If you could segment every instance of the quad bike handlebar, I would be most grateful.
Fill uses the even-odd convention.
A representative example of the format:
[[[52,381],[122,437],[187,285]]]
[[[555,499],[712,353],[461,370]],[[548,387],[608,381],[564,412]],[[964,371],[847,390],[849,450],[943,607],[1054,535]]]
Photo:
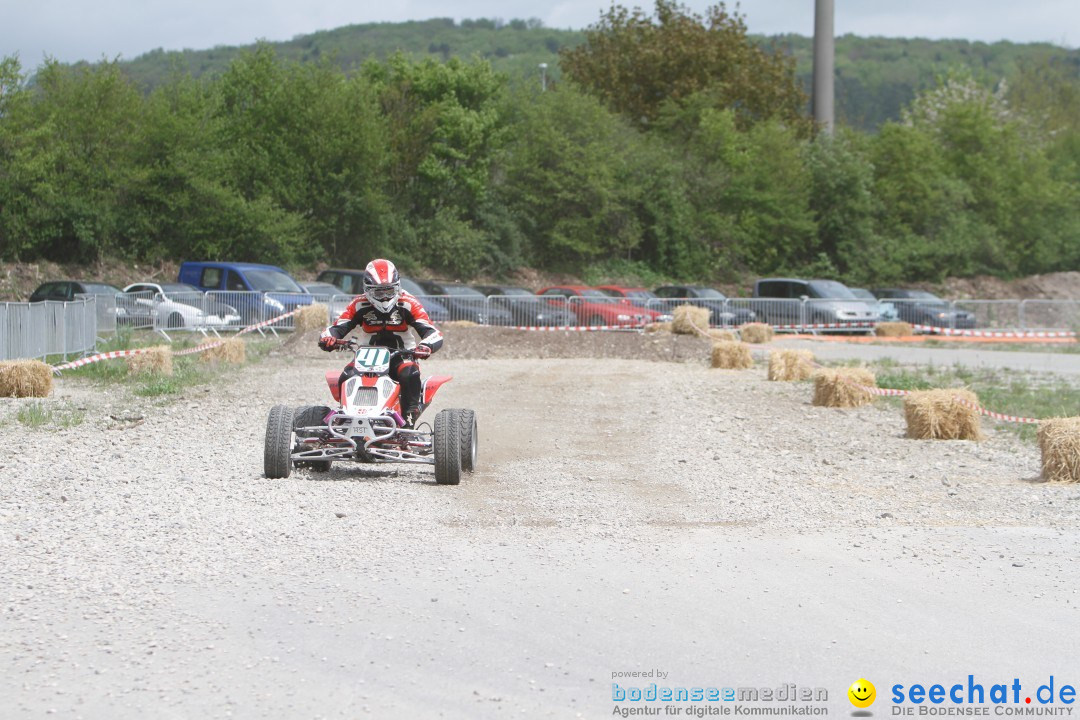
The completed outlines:
[[[432,352],[430,348],[421,344],[414,348],[410,349],[401,348],[391,350],[391,358],[396,356],[411,357],[415,359],[423,359],[429,357]],[[354,351],[360,346],[354,339],[336,339],[334,343],[329,349],[332,351]]]

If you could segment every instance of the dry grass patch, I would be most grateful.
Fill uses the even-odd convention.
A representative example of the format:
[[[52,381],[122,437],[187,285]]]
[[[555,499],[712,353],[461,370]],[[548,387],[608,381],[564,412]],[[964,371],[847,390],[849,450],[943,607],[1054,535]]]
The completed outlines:
[[[1080,417],[1046,419],[1039,423],[1037,436],[1041,454],[1043,478],[1049,482],[1072,483],[1080,482]]]
[[[702,308],[691,305],[680,305],[674,309],[671,331],[676,334],[699,335],[708,332],[709,326],[710,312],[707,308]]]
[[[881,322],[876,325],[875,330],[875,335],[881,337],[911,337],[914,333],[913,328],[911,324],[907,322]]]
[[[711,367],[722,369],[748,369],[754,366],[753,357],[750,348],[746,343],[735,341],[721,341],[714,343],[711,353]]]
[[[17,360],[0,362],[0,397],[47,397],[51,392],[53,385],[53,375],[52,368],[44,362],[37,360]]]
[[[814,375],[814,354],[808,350],[782,350],[770,352],[769,356],[768,379],[772,381],[799,381],[808,379]]]
[[[755,344],[764,344],[770,342],[774,337],[774,330],[770,325],[762,323],[750,323],[740,327],[740,337],[745,342]]]
[[[978,398],[974,392],[964,389],[934,389],[936,390],[913,391],[904,398],[904,413],[907,426],[907,437],[916,439],[983,440],[979,414],[977,410]]]
[[[171,348],[163,345],[144,349],[138,354],[126,358],[129,375],[142,374],[168,376],[173,376],[173,358]]]
[[[863,368],[839,368],[835,369],[819,369],[813,375],[815,385],[812,404],[816,406],[831,407],[856,407],[869,404],[874,396],[864,387],[876,387],[876,380],[873,373]]]

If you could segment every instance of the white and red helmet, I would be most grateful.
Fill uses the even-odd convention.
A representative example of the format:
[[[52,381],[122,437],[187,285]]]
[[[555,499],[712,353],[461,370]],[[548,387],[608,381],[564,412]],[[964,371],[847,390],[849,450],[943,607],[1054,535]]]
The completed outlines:
[[[366,267],[363,282],[363,292],[367,300],[380,312],[388,312],[397,305],[401,292],[401,286],[399,274],[395,266],[391,261],[383,259],[377,259],[368,263]]]

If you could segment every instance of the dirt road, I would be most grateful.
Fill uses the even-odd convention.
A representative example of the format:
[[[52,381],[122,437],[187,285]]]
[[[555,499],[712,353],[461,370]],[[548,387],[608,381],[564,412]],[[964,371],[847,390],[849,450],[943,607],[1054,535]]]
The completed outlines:
[[[480,469],[456,488],[435,486],[429,469],[341,466],[326,474],[299,472],[282,482],[261,475],[263,423],[272,403],[307,404],[325,396],[322,371],[341,359],[314,353],[275,356],[168,404],[147,406],[135,398],[65,381],[54,400],[87,407],[88,422],[68,431],[34,432],[10,420],[18,401],[0,400],[0,690],[0,717],[165,718],[554,718],[611,716],[613,672],[660,670],[670,685],[777,687],[785,682],[828,689],[831,714],[847,714],[846,686],[861,676],[878,683],[883,717],[890,683],[962,681],[969,674],[1035,683],[1077,672],[1072,651],[1080,641],[1078,578],[1080,487],[1041,485],[1037,450],[999,433],[983,443],[906,441],[899,409],[886,403],[849,411],[812,408],[808,384],[766,383],[763,371],[715,372],[696,362],[596,359],[470,359],[462,352],[427,362],[424,371],[454,374],[435,407],[474,407],[480,422]]]

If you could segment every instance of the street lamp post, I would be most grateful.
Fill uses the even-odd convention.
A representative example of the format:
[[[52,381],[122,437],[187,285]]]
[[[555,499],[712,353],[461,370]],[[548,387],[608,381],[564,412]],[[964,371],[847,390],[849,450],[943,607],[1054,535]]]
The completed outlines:
[[[540,63],[539,68],[541,72],[541,77],[542,91],[546,91],[546,71],[548,66],[547,63]]]

